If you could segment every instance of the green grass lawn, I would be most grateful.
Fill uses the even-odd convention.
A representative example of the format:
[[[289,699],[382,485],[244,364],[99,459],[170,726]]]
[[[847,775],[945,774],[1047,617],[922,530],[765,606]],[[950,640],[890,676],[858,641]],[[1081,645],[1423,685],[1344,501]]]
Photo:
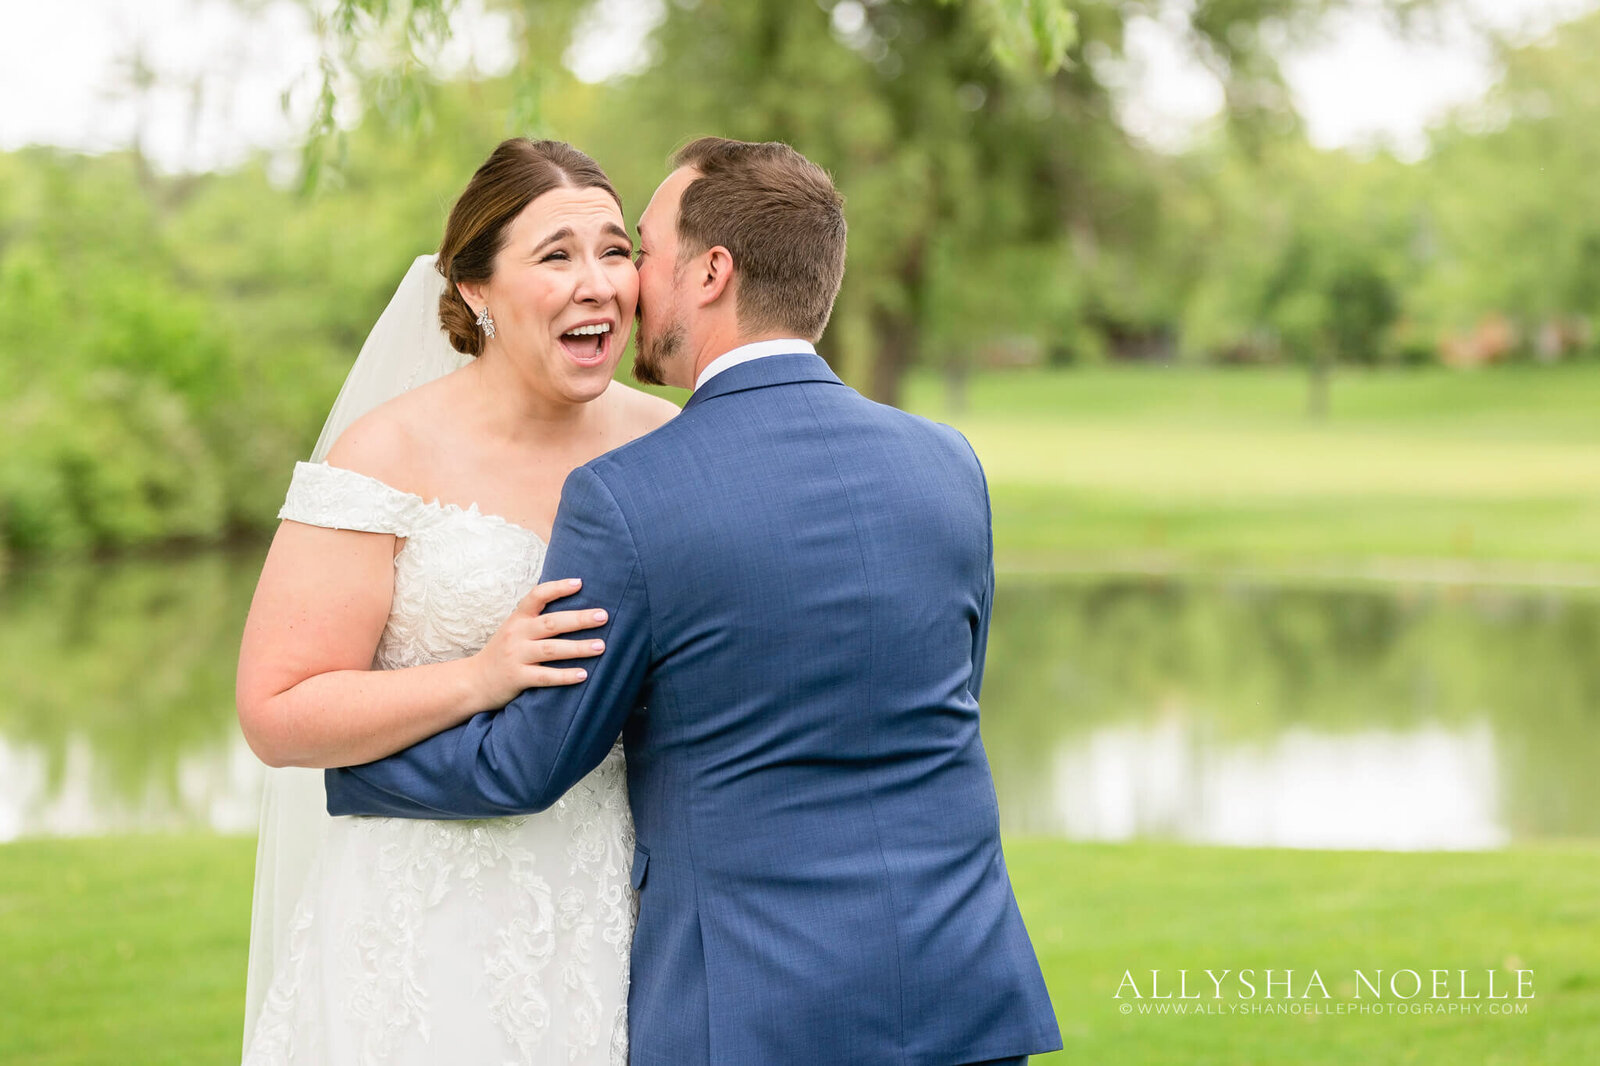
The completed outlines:
[[[1066,1043],[1066,1053],[1035,1060],[1042,1063],[1216,1064],[1575,1064],[1600,1062],[1600,847],[1591,844],[1531,847],[1484,853],[1377,853],[1181,847],[1164,845],[1087,845],[1028,839],[1008,844],[1008,860],[1020,902],[1046,974]],[[1471,971],[1482,996],[1487,969],[1499,970],[1494,994],[1512,989],[1509,970],[1532,969],[1532,995],[1526,1015],[1184,1015],[1121,1015],[1115,995],[1127,970],[1148,994],[1151,969],[1172,980],[1183,967],[1191,971],[1190,993],[1213,988],[1202,971],[1255,968],[1256,1002],[1265,1003],[1265,969],[1278,970],[1277,1003],[1283,1003],[1282,970],[1294,969],[1293,994],[1302,996],[1315,969],[1334,1002],[1353,1002],[1355,972],[1445,969]],[[1225,980],[1223,1006],[1244,1004]]]
[[[255,840],[240,838],[141,836],[87,840],[39,840],[0,846],[0,1062],[9,1066],[113,1064],[218,1064],[239,1061]]]
[[[1331,413],[1318,423],[1305,416],[1305,377],[1291,370],[1216,370],[1162,367],[992,373],[973,378],[964,408],[953,409],[940,379],[918,376],[907,393],[909,408],[959,426],[973,442],[990,475],[1000,562],[1011,568],[1168,565],[1179,568],[1368,565],[1447,562],[1485,573],[1544,574],[1555,564],[1582,582],[1600,581],[1600,366],[1504,368],[1477,374],[1442,371],[1343,372],[1334,378]]]
[[[1021,905],[1043,962],[1067,1045],[1067,1054],[1036,1061],[1103,1064],[1496,1063],[1586,1064],[1600,1061],[1600,847],[1586,844],[1528,847],[1490,853],[1398,854],[1079,844],[1021,838],[1008,843],[1009,863]],[[254,844],[245,838],[153,837],[33,841],[0,846],[0,1061],[12,1066],[219,1063],[237,1060]],[[1353,970],[1469,969],[1482,993],[1485,969],[1500,971],[1495,994],[1509,988],[1509,969],[1534,971],[1527,1014],[1510,1016],[1124,1016],[1114,995],[1128,969],[1148,988],[1148,971],[1200,970],[1292,969],[1295,996],[1316,969],[1334,1002],[1349,1001]]]

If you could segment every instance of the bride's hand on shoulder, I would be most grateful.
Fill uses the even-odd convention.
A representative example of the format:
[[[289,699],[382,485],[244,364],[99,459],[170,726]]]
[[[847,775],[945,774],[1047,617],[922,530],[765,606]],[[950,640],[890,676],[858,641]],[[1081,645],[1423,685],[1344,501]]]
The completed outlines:
[[[572,685],[587,679],[587,670],[573,667],[548,667],[546,663],[593,657],[602,654],[605,642],[597,639],[562,639],[563,635],[592,629],[604,623],[607,613],[592,608],[544,613],[550,602],[574,595],[582,585],[579,579],[548,581],[535,586],[479,652],[471,657],[477,687],[485,709],[501,708],[526,689]]]

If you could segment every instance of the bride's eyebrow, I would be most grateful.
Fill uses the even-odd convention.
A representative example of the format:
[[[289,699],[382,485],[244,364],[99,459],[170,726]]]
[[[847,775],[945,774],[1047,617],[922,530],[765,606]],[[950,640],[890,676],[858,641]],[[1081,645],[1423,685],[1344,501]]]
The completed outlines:
[[[531,254],[536,255],[545,248],[550,245],[575,236],[572,227],[564,227],[549,235],[534,248]],[[631,243],[631,239],[624,228],[612,221],[604,226],[604,233],[609,236],[614,236]]]
[[[548,236],[533,249],[533,254],[536,254],[548,246],[559,241],[569,238],[574,235],[571,227],[563,227]]]

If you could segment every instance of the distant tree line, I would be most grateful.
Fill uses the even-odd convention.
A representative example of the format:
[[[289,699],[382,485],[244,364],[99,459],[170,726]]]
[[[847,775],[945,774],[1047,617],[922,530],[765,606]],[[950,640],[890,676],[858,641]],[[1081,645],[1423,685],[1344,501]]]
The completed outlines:
[[[1509,51],[1502,85],[1434,133],[1430,153],[1419,163],[1311,149],[1289,104],[1263,29],[1314,23],[1334,0],[1252,0],[1191,6],[1193,38],[1228,87],[1229,111],[1213,132],[1182,155],[1155,152],[1122,129],[1108,81],[1135,0],[1064,4],[1040,0],[827,0],[672,0],[644,71],[599,86],[576,82],[559,63],[583,3],[512,2],[524,61],[510,77],[469,83],[432,81],[424,63],[379,63],[362,84],[363,120],[317,139],[310,191],[280,179],[265,157],[225,173],[163,176],[136,149],[92,157],[42,149],[0,154],[0,551],[116,549],[179,540],[210,542],[271,527],[291,461],[304,455],[357,347],[412,257],[435,247],[450,201],[492,145],[514,131],[559,136],[583,146],[610,170],[633,216],[643,207],[674,146],[699,133],[788,140],[831,169],[847,197],[852,233],[847,279],[824,350],[850,381],[891,402],[914,367],[961,376],[984,365],[1145,359],[1306,365],[1319,383],[1335,365],[1471,364],[1592,357],[1600,343],[1600,98],[1593,92],[1592,56],[1600,51],[1600,15],[1564,27],[1552,42]],[[449,2],[340,2],[330,48],[359,43],[394,20],[450,14]],[[448,17],[422,28],[447,35]]]

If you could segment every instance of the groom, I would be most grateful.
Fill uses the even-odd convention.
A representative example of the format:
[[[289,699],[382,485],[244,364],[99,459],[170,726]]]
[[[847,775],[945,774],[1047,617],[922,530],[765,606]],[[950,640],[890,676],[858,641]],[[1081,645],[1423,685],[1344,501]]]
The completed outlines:
[[[544,810],[599,763],[622,733],[638,840],[631,877],[640,899],[629,994],[631,1061],[635,1066],[940,1065],[1019,1061],[1062,1046],[1044,983],[1015,902],[1002,854],[994,791],[978,728],[978,701],[994,581],[987,488],[972,450],[956,431],[868,401],[841,383],[815,351],[843,275],[846,229],[841,200],[826,174],[787,146],[705,138],[684,148],[641,219],[639,379],[695,389],[681,414],[658,431],[575,470],[566,481],[544,574],[584,579],[576,606],[605,608],[607,648],[581,686],[535,690],[385,760],[326,774],[331,814],[483,818]]]

